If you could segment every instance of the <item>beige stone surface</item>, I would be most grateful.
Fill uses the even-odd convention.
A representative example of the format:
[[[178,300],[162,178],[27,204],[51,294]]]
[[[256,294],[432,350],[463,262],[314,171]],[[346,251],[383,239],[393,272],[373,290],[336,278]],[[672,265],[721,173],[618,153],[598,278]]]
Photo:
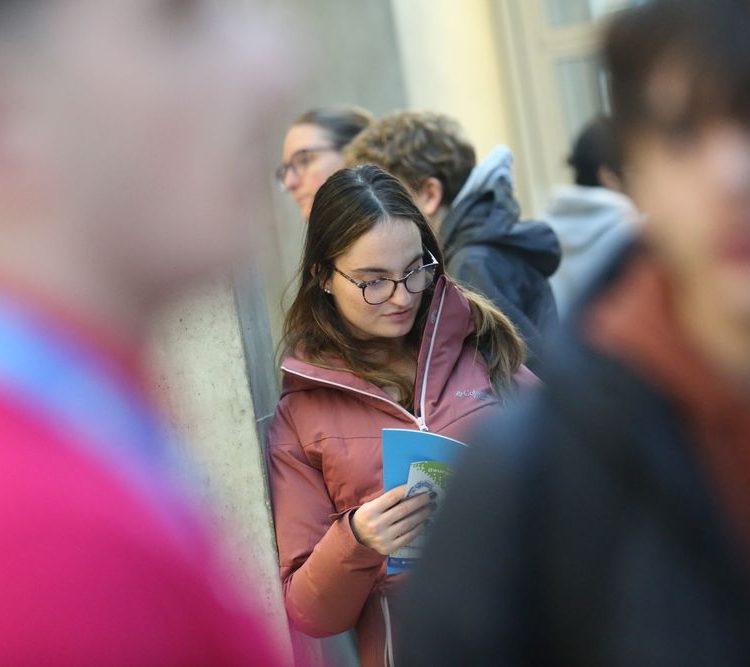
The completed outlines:
[[[506,85],[495,30],[495,23],[490,0],[391,0],[409,107],[416,110],[429,110],[445,113],[459,119],[481,160],[498,142],[513,145],[513,135],[510,129],[510,111],[507,98],[504,94]]]
[[[236,572],[238,586],[249,589],[260,605],[265,616],[272,624],[286,650],[290,651],[289,637],[281,594],[262,450],[258,439],[233,293],[228,285],[216,285],[185,300],[165,316],[163,325],[154,342],[154,352],[158,383],[168,410],[184,437],[186,453],[195,466],[188,474],[195,480],[195,488],[211,508],[221,525],[227,552]]]

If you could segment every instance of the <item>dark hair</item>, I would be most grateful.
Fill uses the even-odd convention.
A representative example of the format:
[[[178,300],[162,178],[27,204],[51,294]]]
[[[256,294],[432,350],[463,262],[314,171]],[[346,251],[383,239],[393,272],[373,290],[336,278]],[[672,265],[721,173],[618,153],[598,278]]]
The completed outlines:
[[[443,114],[407,111],[394,113],[375,121],[350,144],[345,151],[345,158],[349,164],[374,164],[395,175],[414,191],[418,191],[427,178],[434,177],[441,182],[443,189],[441,204],[450,205],[464,185],[476,163],[475,151],[466,139],[458,122]]]
[[[354,374],[381,387],[397,387],[404,405],[411,406],[414,398],[413,382],[385,366],[372,361],[372,351],[390,348],[390,340],[365,342],[353,335],[341,317],[332,298],[321,289],[333,273],[334,261],[365,233],[383,221],[401,219],[411,221],[418,227],[427,259],[430,253],[439,261],[435,279],[443,274],[443,257],[438,241],[426,220],[404,187],[397,179],[376,166],[367,165],[340,170],[330,177],[317,192],[312,207],[300,268],[297,294],[285,318],[282,343],[287,354],[300,355],[309,362],[324,368],[340,368],[341,361]],[[477,346],[485,356],[491,381],[498,391],[509,385],[525,354],[525,346],[510,320],[482,297],[464,289],[475,319]],[[414,326],[407,337],[407,347],[417,354],[430,305],[430,289],[422,299]]]
[[[635,130],[649,128],[677,134],[689,132],[703,121],[723,116],[735,119],[744,124],[750,123],[750,3],[746,0],[653,0],[644,5],[618,13],[607,31],[604,44],[605,63],[609,71],[615,124],[622,148],[627,149],[629,135]],[[670,96],[663,83],[674,89],[678,90]],[[684,88],[685,96],[681,101],[678,97]],[[679,103],[676,110],[673,102],[676,96]]]
[[[313,109],[306,112],[297,118],[292,125],[299,125],[308,124],[317,126],[326,132],[334,148],[340,151],[353,139],[372,122],[373,118],[371,114],[363,108],[353,107],[334,107]]]
[[[611,118],[604,116],[599,116],[585,126],[574,143],[573,150],[568,160],[568,164],[573,168],[576,185],[594,187],[603,185],[598,178],[601,167],[609,168],[617,177],[622,177],[622,168],[619,149],[613,124]]]

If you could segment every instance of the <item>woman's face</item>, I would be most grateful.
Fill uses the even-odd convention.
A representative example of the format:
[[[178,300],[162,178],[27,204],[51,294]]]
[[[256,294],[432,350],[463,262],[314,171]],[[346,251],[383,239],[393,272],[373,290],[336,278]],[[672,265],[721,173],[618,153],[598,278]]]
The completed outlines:
[[[381,222],[363,235],[344,253],[334,261],[335,267],[359,283],[383,278],[400,279],[409,271],[423,265],[423,248],[420,233],[416,224],[409,219],[398,218]],[[370,305],[364,300],[362,290],[335,271],[325,287],[330,290],[338,311],[357,337],[365,339],[378,338],[399,339],[405,337],[413,328],[423,294],[409,294],[403,283],[399,284],[391,298],[380,305]]]
[[[283,165],[287,167],[282,183],[283,187],[293,196],[304,218],[308,219],[315,194],[324,182],[335,172],[344,167],[344,160],[341,153],[334,148],[328,134],[324,129],[312,124],[293,125],[287,133],[283,148]]]

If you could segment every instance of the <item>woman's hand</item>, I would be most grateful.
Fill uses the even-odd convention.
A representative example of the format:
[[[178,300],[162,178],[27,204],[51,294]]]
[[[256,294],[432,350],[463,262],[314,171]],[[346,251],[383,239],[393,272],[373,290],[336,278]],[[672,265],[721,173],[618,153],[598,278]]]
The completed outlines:
[[[387,492],[375,499],[362,505],[351,516],[352,529],[359,542],[383,555],[389,555],[411,542],[421,531],[424,523],[434,510],[433,495],[425,492],[405,499],[407,485],[402,485]]]

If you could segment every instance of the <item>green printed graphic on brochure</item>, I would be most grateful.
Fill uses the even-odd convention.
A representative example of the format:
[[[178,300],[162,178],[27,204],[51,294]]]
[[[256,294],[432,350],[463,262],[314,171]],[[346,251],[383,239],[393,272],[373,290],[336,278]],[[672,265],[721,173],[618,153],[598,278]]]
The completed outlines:
[[[466,444],[453,439],[428,432],[400,429],[383,429],[383,464],[384,486],[386,491],[402,484],[407,483],[407,498],[422,493],[435,493],[434,501],[439,509],[452,474],[453,465]],[[428,536],[424,532],[408,545],[400,549],[389,557],[387,563],[387,571],[389,575],[412,569],[420,557]]]

